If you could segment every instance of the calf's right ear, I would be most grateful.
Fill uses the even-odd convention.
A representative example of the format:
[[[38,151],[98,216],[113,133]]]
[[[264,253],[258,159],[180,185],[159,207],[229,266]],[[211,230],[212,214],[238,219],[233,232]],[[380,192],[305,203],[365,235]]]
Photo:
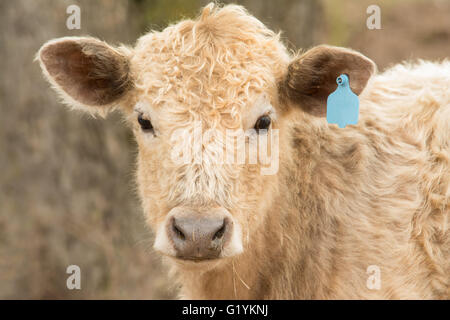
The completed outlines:
[[[316,116],[326,116],[326,110],[327,98],[337,87],[336,78],[342,74],[346,74],[349,78],[350,87],[357,96],[362,92],[371,76],[375,73],[376,67],[373,61],[358,52],[345,48],[322,45],[313,48],[293,60],[289,65],[286,76],[280,84],[280,94],[299,106],[305,111]]]
[[[67,37],[50,41],[43,45],[39,51],[36,58],[40,63],[43,72],[56,91],[61,95],[65,103],[71,106],[80,108],[93,113],[104,113],[117,104],[125,97],[132,87],[128,57],[126,49],[115,48],[97,39],[88,37]]]

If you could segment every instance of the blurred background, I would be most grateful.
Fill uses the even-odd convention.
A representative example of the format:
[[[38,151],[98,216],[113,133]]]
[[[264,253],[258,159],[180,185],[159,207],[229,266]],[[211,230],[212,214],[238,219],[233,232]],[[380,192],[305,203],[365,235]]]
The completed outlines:
[[[38,64],[32,60],[40,46],[49,39],[65,36],[92,35],[114,44],[122,43],[133,44],[139,35],[151,30],[161,30],[169,24],[186,17],[194,17],[208,1],[198,0],[23,0],[9,1],[1,0],[0,5],[0,289],[0,299],[168,299],[176,297],[177,287],[170,282],[158,255],[151,250],[153,233],[146,228],[134,187],[134,160],[136,149],[131,133],[124,127],[118,114],[112,114],[106,119],[94,119],[63,107],[42,76]],[[323,43],[350,47],[363,53],[375,61],[381,71],[393,64],[409,59],[441,59],[450,55],[450,0],[353,0],[280,0],[274,1],[244,0],[235,2],[243,5],[258,18],[276,31],[282,30],[285,43],[293,50]],[[81,9],[81,30],[68,30],[66,26],[66,7],[76,3]],[[68,290],[66,286],[66,267],[73,264],[81,267],[81,290]],[[376,3],[381,9],[381,30],[370,30],[366,27],[367,7]]]

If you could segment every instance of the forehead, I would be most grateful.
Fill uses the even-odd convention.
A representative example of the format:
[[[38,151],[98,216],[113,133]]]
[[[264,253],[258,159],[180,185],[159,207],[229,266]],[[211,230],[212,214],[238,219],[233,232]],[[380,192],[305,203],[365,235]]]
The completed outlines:
[[[276,82],[284,73],[289,59],[285,48],[281,43],[278,36],[266,28],[263,24],[239,7],[226,7],[221,9],[206,9],[197,20],[185,20],[162,31],[149,33],[138,40],[132,62],[136,88],[154,108],[164,108],[171,112],[180,113],[187,112],[191,113],[224,114],[237,115],[250,106],[257,96],[277,87]]]

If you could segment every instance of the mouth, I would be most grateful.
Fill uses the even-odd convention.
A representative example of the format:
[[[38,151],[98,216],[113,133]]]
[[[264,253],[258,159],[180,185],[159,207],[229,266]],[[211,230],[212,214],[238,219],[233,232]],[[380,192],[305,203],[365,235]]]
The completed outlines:
[[[179,268],[184,270],[201,271],[206,271],[219,268],[219,267],[224,265],[227,259],[223,258],[182,258],[174,256],[165,256],[173,263]]]
[[[202,262],[207,262],[218,261],[222,259],[220,258],[211,258],[193,257],[173,257],[177,260],[180,261],[193,262],[197,263]]]

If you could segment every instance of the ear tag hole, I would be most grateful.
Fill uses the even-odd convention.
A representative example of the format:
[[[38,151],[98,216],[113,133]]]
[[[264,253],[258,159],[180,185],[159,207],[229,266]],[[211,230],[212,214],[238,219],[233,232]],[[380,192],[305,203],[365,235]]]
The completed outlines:
[[[331,124],[338,124],[339,128],[343,128],[347,125],[355,125],[358,123],[359,113],[359,99],[357,95],[352,92],[349,83],[349,77],[345,74],[341,74],[336,80],[338,85],[335,91],[328,96],[327,103],[327,122]]]

